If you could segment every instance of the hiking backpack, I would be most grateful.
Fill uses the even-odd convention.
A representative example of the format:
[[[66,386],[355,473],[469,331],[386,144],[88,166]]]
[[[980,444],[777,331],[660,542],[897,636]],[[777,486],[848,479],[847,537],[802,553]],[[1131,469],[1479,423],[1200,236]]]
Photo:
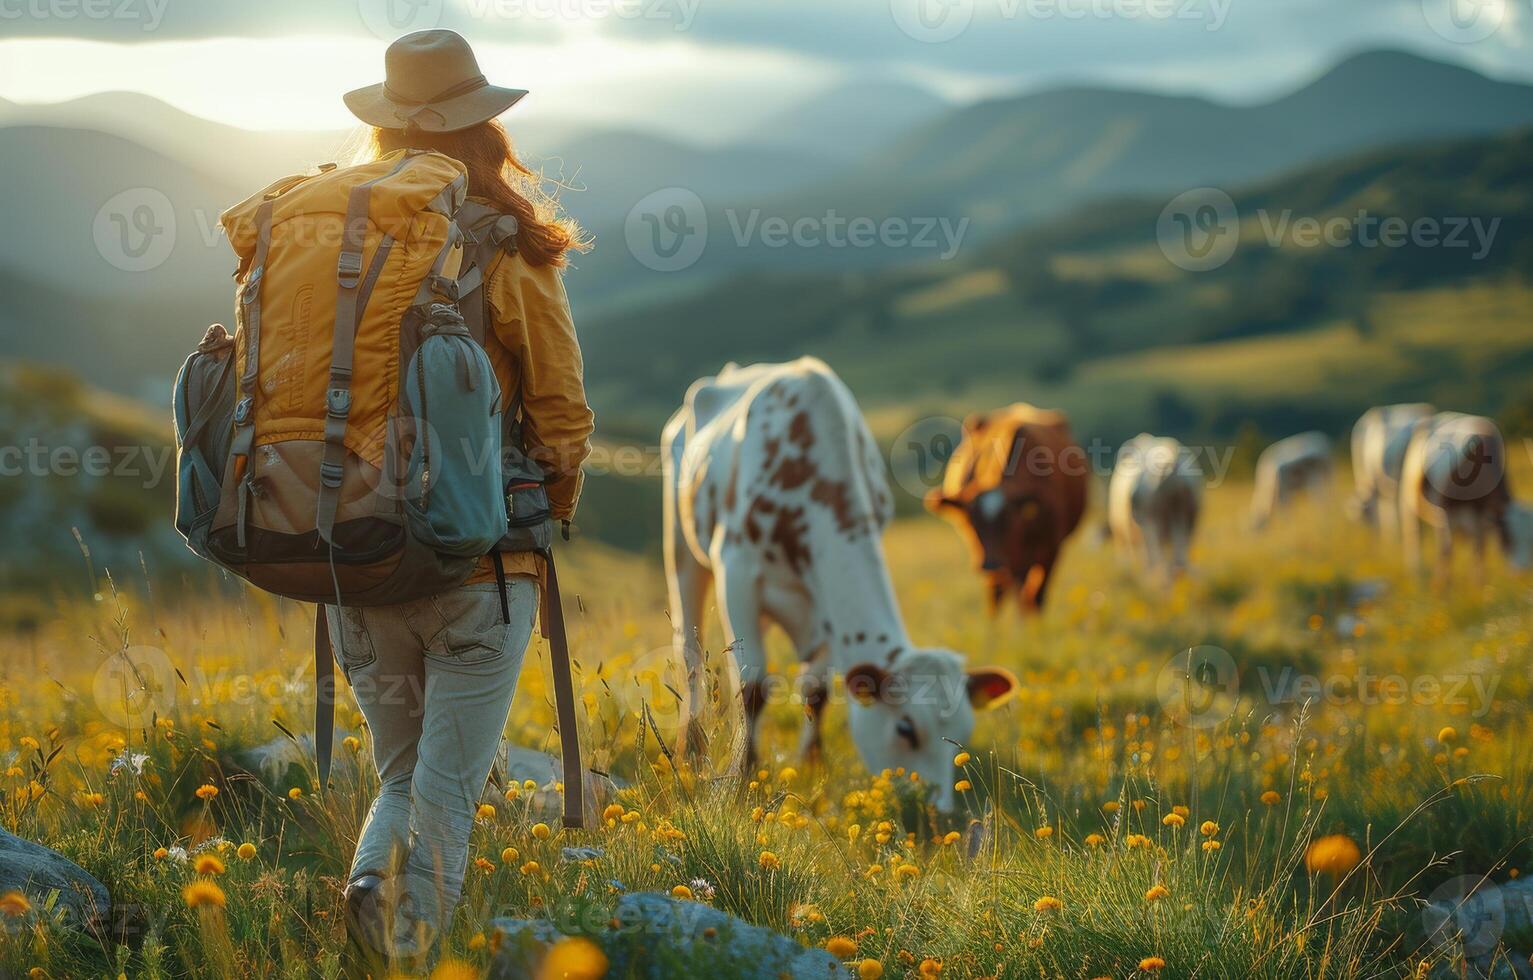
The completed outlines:
[[[400,150],[361,165],[284,178],[223,214],[220,221],[238,257],[235,335],[215,323],[181,369],[173,394],[178,456],[176,526],[194,552],[271,593],[320,604],[316,620],[316,750],[321,787],[327,782],[333,727],[333,666],[324,606],[398,604],[462,585],[485,555],[492,555],[505,612],[504,551],[540,551],[548,562],[548,630],[566,774],[566,824],[579,826],[581,781],[568,658],[551,552],[552,532],[543,472],[522,444],[518,392],[505,400],[484,348],[489,319],[483,279],[497,251],[515,251],[515,218],[466,200],[467,174],[460,163],[435,151]]]

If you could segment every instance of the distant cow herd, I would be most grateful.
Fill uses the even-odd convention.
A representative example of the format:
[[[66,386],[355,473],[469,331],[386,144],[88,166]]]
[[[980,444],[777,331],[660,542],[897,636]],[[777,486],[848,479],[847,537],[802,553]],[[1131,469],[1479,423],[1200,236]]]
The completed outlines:
[[[746,723],[742,764],[755,764],[758,719],[768,700],[763,628],[773,621],[787,634],[801,661],[798,688],[806,713],[800,750],[811,759],[819,754],[821,722],[836,673],[844,678],[851,736],[869,770],[903,768],[933,785],[933,802],[945,811],[954,805],[953,753],[972,734],[976,710],[999,704],[1017,689],[1017,679],[1003,668],[968,668],[959,652],[917,645],[906,631],[884,558],[881,536],[895,513],[882,459],[851,392],[824,362],[807,357],[793,362],[726,368],[694,383],[664,430],[664,552],[675,644],[688,670],[681,750],[700,753],[710,740],[697,709],[703,704],[705,611],[711,597],[730,641]],[[925,506],[953,523],[972,551],[993,614],[1011,596],[1027,614],[1041,610],[1061,547],[1083,521],[1091,471],[1063,413],[1019,404],[965,418],[962,436]],[[1482,568],[1486,541],[1494,536],[1516,568],[1533,566],[1533,511],[1512,497],[1506,472],[1506,444],[1490,419],[1410,404],[1370,408],[1353,427],[1351,450],[1356,492],[1349,509],[1353,515],[1402,540],[1410,563],[1419,565],[1422,524],[1436,532],[1436,574],[1445,578],[1454,538],[1468,538]],[[1107,530],[1119,550],[1155,577],[1172,579],[1187,570],[1206,480],[1196,455],[1173,438],[1145,433],[1121,446],[1107,488]],[[1306,432],[1272,443],[1257,460],[1250,514],[1252,529],[1264,528],[1300,496],[1328,498],[1334,475],[1332,441],[1320,432]]]

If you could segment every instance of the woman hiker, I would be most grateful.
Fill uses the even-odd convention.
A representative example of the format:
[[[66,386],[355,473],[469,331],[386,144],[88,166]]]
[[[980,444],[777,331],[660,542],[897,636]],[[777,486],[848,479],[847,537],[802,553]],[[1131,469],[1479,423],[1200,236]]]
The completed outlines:
[[[417,968],[431,960],[461,895],[472,822],[505,726],[539,603],[542,557],[532,551],[504,553],[507,618],[489,557],[463,586],[436,596],[391,606],[329,608],[332,645],[341,655],[369,731],[381,786],[360,834],[345,890],[348,932],[354,946]],[[519,405],[524,445],[545,470],[551,519],[568,522],[574,514],[594,420],[584,394],[582,360],[561,276],[569,252],[587,247],[580,230],[540,188],[536,177],[518,160],[497,118],[528,93],[487,83],[465,38],[449,30],[429,30],[403,36],[385,54],[386,82],[346,93],[347,107],[372,129],[373,150],[379,156],[405,148],[437,151],[465,165],[468,199],[512,220],[490,221],[505,242],[484,271],[485,350],[509,405]]]

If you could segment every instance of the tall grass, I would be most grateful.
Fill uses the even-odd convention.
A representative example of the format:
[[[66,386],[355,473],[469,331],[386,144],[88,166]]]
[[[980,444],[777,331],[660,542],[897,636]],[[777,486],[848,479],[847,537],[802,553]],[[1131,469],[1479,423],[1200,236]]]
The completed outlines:
[[[876,961],[885,976],[1140,977],[1373,977],[1450,967],[1456,953],[1430,948],[1417,915],[1421,895],[1461,874],[1503,883],[1530,862],[1529,700],[1530,584],[1496,564],[1482,587],[1461,566],[1456,591],[1440,596],[1405,572],[1392,550],[1320,507],[1305,507],[1264,537],[1239,530],[1245,487],[1215,491],[1189,579],[1166,589],[1143,583],[1084,531],[1072,545],[1041,620],[988,619],[958,540],[933,520],[902,521],[887,537],[891,565],[914,638],[1012,668],[1023,681],[1018,697],[983,716],[963,763],[959,813],[939,815],[906,772],[863,773],[836,702],[827,717],[826,765],[811,768],[792,756],[802,710],[794,703],[773,705],[762,723],[766,762],[742,782],[726,775],[739,727],[738,705],[723,695],[707,712],[713,755],[697,768],[672,759],[680,677],[671,661],[658,562],[586,547],[570,550],[567,599],[584,703],[588,764],[627,782],[588,832],[540,829],[557,788],[493,781],[475,825],[464,902],[448,944],[448,965],[472,976],[493,956],[495,916],[547,917],[568,932],[603,932],[621,892],[674,890],[816,946],[834,939],[849,962]],[[310,610],[249,591],[118,592],[106,578],[101,596],[63,597],[37,630],[3,639],[0,813],[8,829],[61,850],[108,884],[118,910],[101,930],[81,930],[40,896],[3,922],[3,975],[188,977],[333,975],[341,942],[339,887],[374,782],[367,733],[353,705],[343,703],[333,788],[317,793],[309,760]],[[545,644],[531,649],[507,737],[555,752]],[[1195,725],[1178,699],[1177,653],[1202,645],[1223,651],[1237,671],[1231,684],[1204,689]],[[772,639],[775,668],[791,671],[787,644]]]

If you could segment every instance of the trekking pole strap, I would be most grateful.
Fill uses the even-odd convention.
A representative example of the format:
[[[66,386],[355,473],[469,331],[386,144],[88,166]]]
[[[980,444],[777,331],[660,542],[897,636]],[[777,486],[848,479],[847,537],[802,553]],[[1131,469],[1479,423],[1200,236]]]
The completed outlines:
[[[316,613],[314,647],[316,687],[315,728],[315,747],[318,778],[318,788],[322,791],[328,788],[328,779],[331,770],[335,696],[334,660],[328,626],[328,614],[325,604],[319,603]]]
[[[554,559],[550,550],[542,552],[547,568],[547,632],[550,644],[555,704],[560,736],[564,786],[563,803],[563,826],[578,829],[584,827],[584,784],[568,641]]]

